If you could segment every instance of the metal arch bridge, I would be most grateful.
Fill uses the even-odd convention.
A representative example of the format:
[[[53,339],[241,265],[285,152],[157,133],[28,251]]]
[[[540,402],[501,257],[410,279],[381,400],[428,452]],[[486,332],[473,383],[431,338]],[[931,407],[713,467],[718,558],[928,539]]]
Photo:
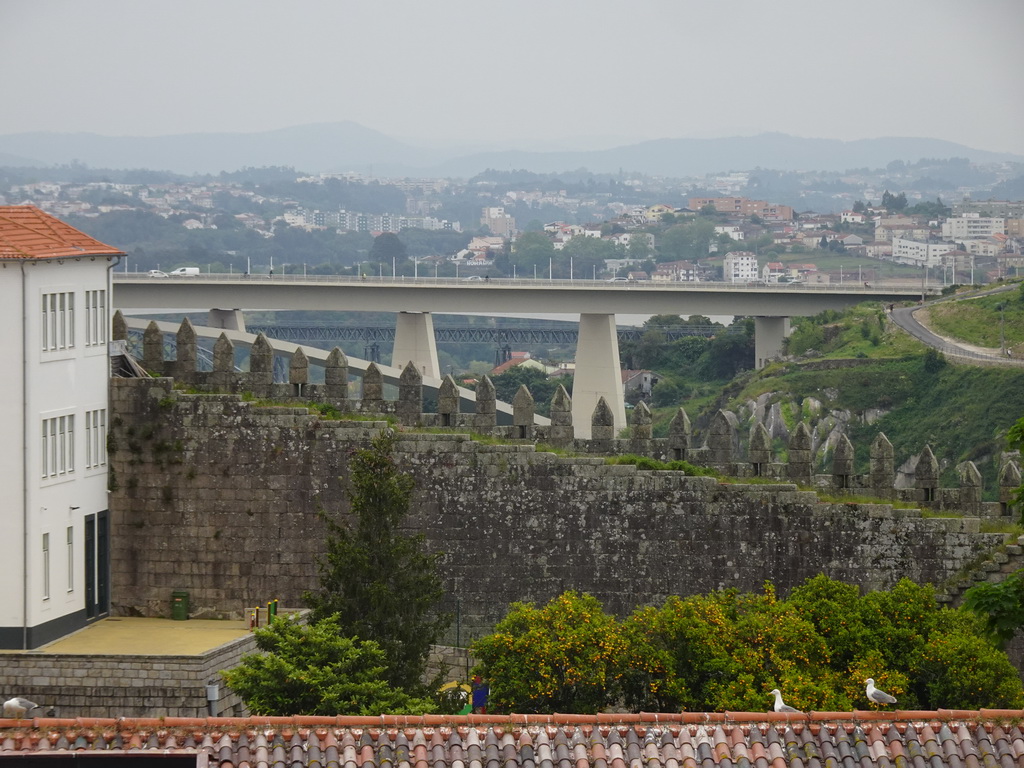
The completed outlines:
[[[512,328],[434,327],[435,340],[440,343],[555,344],[574,345],[578,342],[579,328]],[[287,340],[336,342],[341,341],[378,342],[395,342],[396,327],[339,326],[286,324],[258,325],[246,324],[247,331],[254,334],[262,332],[269,337]],[[685,325],[616,329],[619,341],[640,341],[646,333],[654,331],[663,335],[666,340],[672,341],[687,337],[704,337],[741,332],[740,326],[701,325]]]

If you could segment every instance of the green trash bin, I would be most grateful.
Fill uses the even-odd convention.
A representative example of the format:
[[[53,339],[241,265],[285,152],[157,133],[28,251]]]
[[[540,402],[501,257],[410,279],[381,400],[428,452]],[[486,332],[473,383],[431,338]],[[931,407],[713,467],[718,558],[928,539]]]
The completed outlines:
[[[189,612],[189,592],[185,591],[172,591],[171,608],[172,620],[187,620]]]

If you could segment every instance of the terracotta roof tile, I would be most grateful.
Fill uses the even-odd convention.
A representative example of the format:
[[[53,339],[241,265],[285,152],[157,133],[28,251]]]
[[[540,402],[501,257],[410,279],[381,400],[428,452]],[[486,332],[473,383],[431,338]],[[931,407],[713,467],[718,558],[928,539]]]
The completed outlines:
[[[783,717],[778,713],[662,713],[582,715],[315,717],[60,719],[0,720],[0,759],[56,751],[114,755],[132,753],[199,755],[205,761],[228,768],[241,765],[342,766],[346,768],[599,768],[1019,768],[1024,758],[1024,739],[1019,726],[1023,711],[939,712],[892,712],[812,713]]]
[[[0,259],[47,259],[89,256],[111,256],[122,255],[121,251],[98,241],[82,232],[33,206],[0,206]]]

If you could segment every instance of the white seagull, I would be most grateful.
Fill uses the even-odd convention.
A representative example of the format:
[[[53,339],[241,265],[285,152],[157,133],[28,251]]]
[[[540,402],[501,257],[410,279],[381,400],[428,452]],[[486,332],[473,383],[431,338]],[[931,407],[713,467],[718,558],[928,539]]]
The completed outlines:
[[[775,697],[774,710],[776,712],[795,713],[802,714],[800,711],[784,703],[779,689],[774,689],[769,693]]]
[[[894,704],[897,702],[896,698],[885,692],[880,690],[875,687],[873,678],[866,679],[866,696],[872,703],[881,704]]]
[[[14,697],[4,702],[3,707],[3,716],[6,718],[15,718],[19,719],[23,718],[34,709],[43,707],[29,700],[19,697]]]

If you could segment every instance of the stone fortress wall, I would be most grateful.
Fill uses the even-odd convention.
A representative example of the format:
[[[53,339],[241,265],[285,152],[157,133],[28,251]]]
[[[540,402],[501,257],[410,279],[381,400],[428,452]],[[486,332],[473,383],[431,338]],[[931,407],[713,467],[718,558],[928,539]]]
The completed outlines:
[[[273,350],[265,339],[256,341],[245,374],[233,370],[234,353],[225,337],[216,343],[212,371],[198,372],[188,322],[179,331],[177,360],[163,361],[163,341],[146,332],[145,366],[176,378],[116,379],[112,382],[110,442],[113,610],[119,614],[168,615],[171,591],[188,589],[195,617],[238,616],[272,598],[297,608],[303,591],[316,583],[315,557],[323,551],[324,532],[318,511],[345,512],[347,456],[393,422],[399,426],[398,460],[417,482],[409,527],[425,534],[428,548],[441,553],[445,589],[458,601],[462,641],[490,630],[513,600],[543,602],[570,588],[592,593],[617,615],[672,594],[690,594],[728,587],[757,591],[770,579],[784,592],[819,572],[869,588],[884,588],[905,576],[917,581],[952,585],[963,581],[1004,544],[1004,534],[982,532],[981,518],[1004,516],[1021,471],[1012,459],[1002,466],[999,502],[983,503],[977,469],[963,465],[960,488],[938,488],[938,470],[927,446],[918,458],[914,488],[895,489],[892,447],[881,434],[872,446],[870,472],[854,475],[852,447],[839,441],[830,474],[814,474],[806,425],[793,431],[785,463],[774,460],[766,434],[752,433],[746,456],[739,455],[735,416],[720,411],[698,448],[684,412],[678,414],[666,439],[651,438],[650,414],[642,404],[635,409],[628,437],[612,435],[611,416],[603,402],[595,409],[591,441],[574,439],[568,395],[561,389],[553,401],[550,427],[533,425],[533,401],[524,389],[515,397],[513,425],[495,424],[493,388],[484,380],[474,414],[459,413],[453,381],[438,392],[438,413],[422,413],[422,382],[413,365],[406,368],[395,400],[387,400],[371,366],[363,380],[361,398],[350,397],[345,356],[335,349],[322,385],[310,385],[301,354],[293,356],[288,383],[273,383]],[[714,478],[606,464],[603,454],[626,452],[714,467],[739,480],[725,484]],[[802,486],[877,496],[878,503],[824,502]],[[361,419],[332,419],[309,407],[311,402],[356,415]],[[459,429],[506,438],[502,445],[473,440]],[[926,508],[956,510],[963,517],[923,517]],[[267,407],[243,399],[242,392],[285,404]],[[583,454],[571,456],[537,448],[537,442]],[[919,509],[894,508],[888,500],[917,502]]]

